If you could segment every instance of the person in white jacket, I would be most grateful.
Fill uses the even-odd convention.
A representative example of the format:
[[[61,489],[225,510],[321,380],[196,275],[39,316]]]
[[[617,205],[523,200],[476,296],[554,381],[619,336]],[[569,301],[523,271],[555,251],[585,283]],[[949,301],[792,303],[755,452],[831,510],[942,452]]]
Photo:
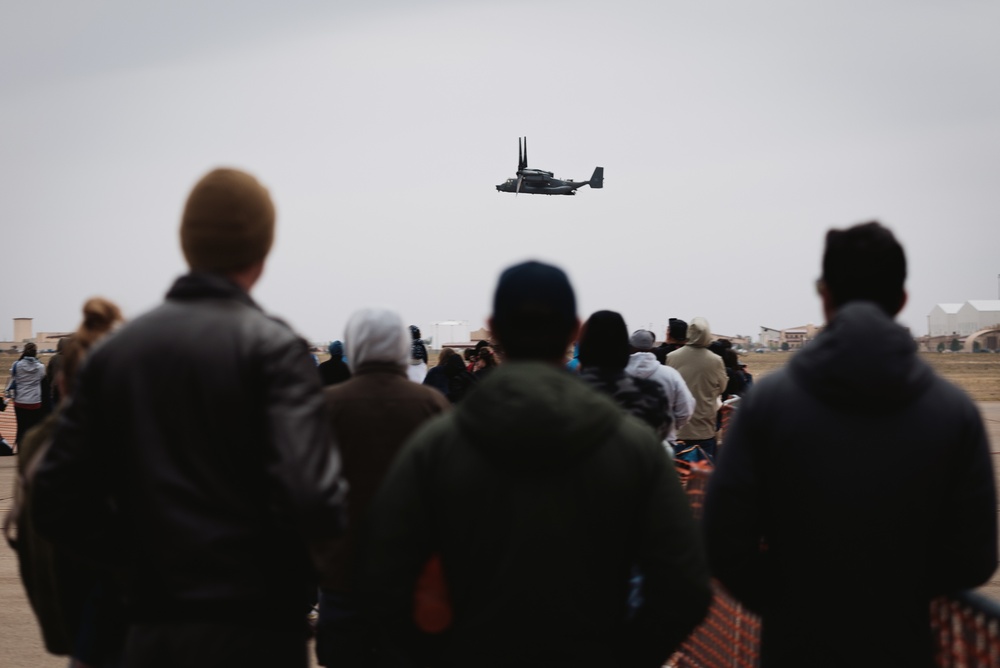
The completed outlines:
[[[694,411],[695,399],[677,370],[660,364],[651,351],[655,342],[653,333],[646,330],[638,330],[631,335],[629,343],[633,351],[625,369],[626,373],[633,377],[653,380],[661,385],[669,401],[671,428],[665,440],[672,446],[676,443],[678,430],[689,421]]]

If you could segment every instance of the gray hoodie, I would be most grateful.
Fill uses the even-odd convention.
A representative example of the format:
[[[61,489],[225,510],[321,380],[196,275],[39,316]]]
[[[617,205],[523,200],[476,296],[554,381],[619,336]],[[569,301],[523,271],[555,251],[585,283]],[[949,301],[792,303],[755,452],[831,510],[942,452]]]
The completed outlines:
[[[678,371],[670,367],[660,364],[653,353],[648,352],[637,352],[631,355],[625,369],[626,373],[632,377],[653,380],[662,386],[669,402],[669,411],[672,418],[672,424],[665,440],[672,445],[676,442],[678,429],[684,426],[690,419],[694,411],[695,401],[684,380]]]
[[[13,396],[16,404],[37,404],[42,402],[41,382],[45,375],[45,366],[34,357],[23,357],[12,365],[10,377],[6,390],[7,396]]]

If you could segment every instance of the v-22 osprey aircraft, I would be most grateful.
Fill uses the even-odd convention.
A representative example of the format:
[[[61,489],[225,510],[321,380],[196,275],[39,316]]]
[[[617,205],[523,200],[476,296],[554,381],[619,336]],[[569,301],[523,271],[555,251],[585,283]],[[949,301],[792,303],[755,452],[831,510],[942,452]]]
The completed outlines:
[[[603,167],[596,167],[590,181],[581,181],[563,180],[555,178],[552,172],[536,169],[530,169],[527,165],[527,142],[524,136],[523,141],[523,154],[521,141],[519,137],[519,156],[518,169],[516,173],[517,178],[511,178],[496,186],[497,191],[518,193],[556,195],[575,195],[578,188],[588,185],[592,188],[603,188]]]

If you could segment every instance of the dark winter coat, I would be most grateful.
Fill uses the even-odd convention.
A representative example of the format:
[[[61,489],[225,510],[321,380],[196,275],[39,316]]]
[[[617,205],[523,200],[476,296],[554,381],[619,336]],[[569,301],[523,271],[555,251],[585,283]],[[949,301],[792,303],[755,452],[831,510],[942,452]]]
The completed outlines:
[[[962,392],[940,378],[917,357],[911,335],[871,303],[857,302],[843,307],[822,334],[795,355],[786,368],[759,381],[743,400],[729,429],[706,497],[705,528],[713,572],[732,593],[762,614],[764,666],[933,666],[928,602],[935,595],[976,586],[989,578],[997,563],[996,497],[990,453],[978,409]]]
[[[306,344],[283,323],[264,314],[245,291],[220,275],[192,273],[177,280],[163,304],[128,324],[96,345],[80,372],[75,389],[58,422],[54,442],[38,472],[33,493],[34,517],[39,531],[59,546],[124,573],[132,619],[154,621],[195,620],[278,625],[300,629],[306,596],[315,591],[316,573],[309,559],[309,546],[336,536],[341,528],[344,491],[336,447],[330,435],[319,379]]]
[[[352,376],[351,372],[347,364],[339,357],[332,357],[326,361],[319,364],[317,368],[321,379],[322,385],[325,387],[337,384],[349,380]]]
[[[416,384],[408,379],[404,367],[390,362],[365,362],[350,381],[324,389],[331,428],[339,446],[343,463],[343,474],[349,484],[348,501],[348,531],[333,547],[324,570],[323,587],[342,593],[349,593],[353,589],[351,582],[355,537],[371,502],[391,463],[405,442],[419,426],[430,418],[452,408],[446,397],[436,390]]]
[[[412,630],[413,591],[418,572],[433,552],[441,555],[455,618],[439,665],[459,667],[658,667],[704,615],[709,598],[706,567],[688,503],[662,445],[648,428],[559,366],[510,361],[491,374],[454,411],[424,426],[398,456],[373,506],[364,572],[365,601],[370,611],[403,645]],[[644,576],[644,603],[633,618],[626,617],[629,576],[635,566]]]
[[[477,378],[465,368],[464,363],[461,358],[457,356],[453,356],[446,361],[444,370],[447,377],[447,387],[446,396],[452,404],[456,404],[463,400],[471,391],[475,387],[477,382]]]

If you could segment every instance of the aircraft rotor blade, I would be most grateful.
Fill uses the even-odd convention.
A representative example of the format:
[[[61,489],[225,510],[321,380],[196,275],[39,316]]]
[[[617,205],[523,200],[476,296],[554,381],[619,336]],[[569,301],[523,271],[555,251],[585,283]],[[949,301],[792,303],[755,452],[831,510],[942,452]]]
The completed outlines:
[[[524,168],[527,168],[528,162],[527,143],[527,139],[528,138],[524,137]]]
[[[518,170],[519,173],[524,167],[524,161],[522,155],[522,151],[521,138],[519,138],[519,149]]]
[[[523,179],[523,177],[519,176],[516,189],[515,195],[519,194],[521,187]]]

